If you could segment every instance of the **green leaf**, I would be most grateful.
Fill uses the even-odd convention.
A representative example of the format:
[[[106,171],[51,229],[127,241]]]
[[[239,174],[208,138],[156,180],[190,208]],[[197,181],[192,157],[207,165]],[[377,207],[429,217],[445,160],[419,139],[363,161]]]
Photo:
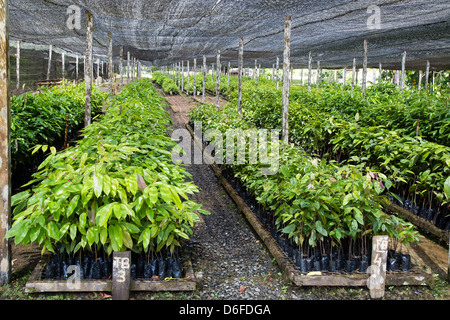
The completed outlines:
[[[296,227],[296,225],[295,224],[291,224],[282,229],[282,232],[285,233],[290,234],[295,231]]]
[[[97,196],[95,197],[100,197],[101,193],[102,193],[103,183],[103,177],[101,174],[95,173],[94,174],[93,178],[94,194]]]
[[[114,205],[115,207],[116,203],[110,203],[103,206],[98,210],[96,215],[96,219],[98,226],[102,227],[106,226],[111,215],[113,207]]]
[[[70,232],[70,238],[73,240],[75,240],[77,233],[77,228],[76,224],[71,224],[69,232]]]
[[[450,198],[450,176],[449,176],[444,183],[444,191],[445,195],[449,200]]]
[[[349,202],[353,197],[353,195],[352,194],[348,194],[344,197],[343,202],[343,204],[344,206],[348,204]]]
[[[60,236],[59,233],[59,229],[55,222],[54,221],[50,221],[47,226],[47,230],[50,237],[56,240],[59,240]]]
[[[80,199],[80,195],[75,195],[70,202],[66,212],[66,217],[70,217],[70,216],[73,212],[76,207],[77,207],[79,199]]]

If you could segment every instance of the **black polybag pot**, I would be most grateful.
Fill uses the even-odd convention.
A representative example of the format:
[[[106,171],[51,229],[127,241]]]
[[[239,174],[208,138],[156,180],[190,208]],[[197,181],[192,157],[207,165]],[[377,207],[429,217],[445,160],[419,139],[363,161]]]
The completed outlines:
[[[137,259],[136,268],[136,276],[139,277],[143,277],[144,271],[145,262],[143,257],[141,256]]]
[[[173,262],[172,269],[173,273],[172,277],[175,278],[181,278],[181,262],[179,258],[177,258],[173,260]]]
[[[322,255],[320,262],[321,267],[321,271],[326,271],[328,270],[329,262],[329,257],[326,255]]]
[[[334,273],[335,271],[336,273],[336,261],[334,260],[330,260],[328,264],[328,269],[329,271]]]
[[[130,278],[131,280],[135,280],[136,278],[136,264],[132,263],[134,264],[131,264],[130,269]]]
[[[306,263],[306,272],[308,272],[312,271],[313,267],[313,260],[309,259],[311,258],[307,258],[305,259]]]
[[[153,276],[152,272],[151,265],[152,264],[148,263],[144,265],[144,269],[143,276],[145,279],[149,279]]]
[[[166,276],[166,262],[165,258],[162,257],[158,259],[158,275],[160,280],[163,280]]]
[[[63,280],[67,280],[68,278],[67,269],[67,265],[65,261],[63,261],[65,260],[61,261],[61,279]]]
[[[308,272],[307,265],[306,256],[303,256],[300,261],[300,270],[302,273],[306,273]]]
[[[386,268],[388,272],[393,272],[398,270],[398,263],[395,257],[388,257],[387,261],[387,265]]]
[[[410,272],[411,268],[411,258],[409,254],[402,254],[401,256],[402,262],[401,267],[403,272]]]
[[[100,261],[97,261],[92,264],[90,275],[90,279],[94,279],[98,280],[102,278],[101,264]]]
[[[321,265],[320,260],[314,260],[314,271],[321,271]]]
[[[157,276],[158,274],[158,259],[154,257],[151,260],[150,258],[150,263],[149,263],[151,270],[152,276]]]
[[[166,277],[172,278],[173,276],[173,263],[174,259],[171,257],[170,257],[166,259]]]
[[[46,264],[45,271],[46,279],[53,279],[55,276],[55,265],[53,261],[51,260]]]

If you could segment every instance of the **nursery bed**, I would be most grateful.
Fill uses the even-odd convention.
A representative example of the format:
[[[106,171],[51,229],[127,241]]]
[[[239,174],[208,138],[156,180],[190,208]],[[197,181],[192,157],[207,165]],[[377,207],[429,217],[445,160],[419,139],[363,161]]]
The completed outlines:
[[[89,279],[82,279],[78,288],[71,288],[68,284],[68,280],[59,280],[45,279],[44,274],[45,274],[46,258],[44,255],[40,260],[26,283],[26,292],[112,292],[112,279],[106,279],[97,280]],[[161,291],[192,291],[196,290],[198,281],[194,274],[191,261],[188,253],[182,250],[181,260],[182,262],[182,278],[175,279],[173,278],[161,280],[159,279],[148,279],[138,278],[130,280],[130,291],[150,291],[154,292]]]
[[[224,176],[221,169],[215,163],[211,162],[211,166],[219,181],[236,204],[239,210],[244,216],[267,247],[281,269],[284,278],[298,286],[342,286],[359,287],[367,285],[368,273],[353,273],[349,274],[343,273],[319,272],[301,273],[282,249],[244,200],[236,191]],[[390,272],[386,274],[386,280],[385,284],[389,286],[416,285],[426,285],[433,280],[433,276],[429,273],[424,272],[418,265],[417,253],[411,251],[411,263],[412,267],[410,273],[396,272]],[[185,125],[194,138],[194,132],[190,124]],[[202,143],[194,139],[195,143]],[[200,147],[204,148],[204,144]]]

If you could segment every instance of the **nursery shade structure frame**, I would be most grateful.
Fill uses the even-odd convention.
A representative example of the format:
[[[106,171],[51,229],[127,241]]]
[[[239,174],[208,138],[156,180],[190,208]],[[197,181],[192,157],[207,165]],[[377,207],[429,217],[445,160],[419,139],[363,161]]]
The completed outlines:
[[[208,63],[214,62],[216,50],[221,49],[221,61],[230,61],[237,66],[238,39],[242,35],[245,39],[245,66],[250,66],[255,59],[264,67],[271,67],[277,57],[283,54],[284,16],[292,16],[291,63],[296,66],[308,66],[308,52],[312,51],[314,60],[320,60],[322,68],[342,68],[350,65],[353,57],[361,57],[363,40],[368,40],[368,67],[378,67],[380,61],[385,69],[400,69],[402,52],[406,50],[408,54],[407,69],[424,69],[428,59],[433,70],[450,69],[450,8],[447,0],[409,0],[405,1],[381,0],[376,2],[340,0],[326,1],[304,0],[287,0],[282,2],[265,0],[238,1],[234,0],[205,0],[200,2],[192,0],[158,0],[150,2],[146,0],[10,0],[10,39],[57,46],[69,52],[83,53],[85,46],[86,9],[94,15],[94,56],[107,56],[108,42],[108,31],[112,34],[115,58],[119,53],[119,45],[142,63],[149,65],[163,66],[184,60],[199,58],[204,54],[208,57]],[[68,28],[66,21],[69,17],[67,10],[72,4],[80,8],[81,28]],[[362,58],[357,58],[358,67],[362,66]]]

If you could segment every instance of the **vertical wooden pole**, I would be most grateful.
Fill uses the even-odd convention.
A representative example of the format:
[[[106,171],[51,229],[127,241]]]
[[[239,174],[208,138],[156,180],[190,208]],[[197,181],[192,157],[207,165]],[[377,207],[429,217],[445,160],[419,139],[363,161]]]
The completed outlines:
[[[428,59],[426,64],[425,79],[425,89],[428,89],[429,79],[430,66],[430,62]]]
[[[119,67],[120,81],[120,86],[119,90],[121,90],[123,87],[123,46],[120,46],[120,63]]]
[[[421,86],[423,74],[423,71],[421,70],[419,70],[419,75],[418,84],[418,88],[419,92],[421,90]]]
[[[206,62],[206,57],[207,56],[203,55],[203,73],[202,90],[202,103],[205,103],[205,97],[206,79],[206,71],[207,73],[206,67],[207,69]]]
[[[184,90],[184,62],[182,59],[181,64],[181,92],[185,91]]]
[[[242,114],[242,86],[243,66],[243,37],[239,37],[239,42],[238,61],[238,112],[241,116]]]
[[[85,128],[91,124],[91,98],[92,88],[93,66],[93,21],[93,15],[88,11],[86,11],[86,27],[87,25],[86,34],[86,52],[85,75]]]
[[[388,246],[388,236],[384,235],[385,236],[374,236],[372,239],[372,248],[371,275],[368,279],[368,286],[370,290],[370,295],[372,299],[379,299],[383,297],[385,290],[386,269]]]
[[[286,16],[285,19],[284,45],[283,60],[283,76],[282,109],[282,140],[288,143],[289,123],[288,119],[289,111],[289,99],[290,77],[289,75],[290,71],[290,49],[291,27],[291,16]]]
[[[363,99],[365,99],[366,91],[367,73],[367,59],[368,47],[368,43],[366,39],[365,39],[363,43],[363,65],[362,84],[362,89]]]
[[[114,75],[113,66],[113,48],[112,35],[109,31],[108,34],[108,78],[110,90],[111,95],[112,94],[114,94],[114,87],[113,79]]]
[[[276,62],[276,90],[280,89],[279,88],[279,58],[277,55]]]
[[[97,81],[101,81],[99,79],[101,75],[100,70],[100,64],[103,65],[103,63],[101,63],[99,58],[97,58],[97,78],[96,76]],[[103,75],[103,72],[102,73]]]
[[[380,61],[379,66],[379,78],[380,80],[378,81],[382,82],[383,81],[382,76],[382,64]]]
[[[214,81],[214,63],[212,63],[211,66],[211,81]]]
[[[141,78],[141,67],[140,60],[138,59],[136,59],[136,68],[137,80],[139,81]],[[168,72],[168,69],[166,65],[166,72]]]
[[[65,79],[65,54],[66,53],[62,52],[62,79]]]
[[[232,63],[228,62],[227,77],[228,75],[227,83],[228,88],[230,84],[230,74],[231,64]]]
[[[188,59],[187,64],[187,77],[186,90],[186,94],[190,95],[189,94],[189,79],[190,63]]]
[[[353,58],[352,76],[351,85],[351,91],[355,90],[354,89],[355,84],[356,68],[356,58]]]
[[[76,78],[76,83],[78,83],[79,73],[79,58],[77,53],[76,58],[76,67],[75,71],[76,73],[75,80]]]
[[[197,94],[196,81],[196,67],[197,69],[196,62],[196,58],[194,58],[193,75],[194,77],[193,82],[194,80],[193,85],[193,96],[195,100]]]
[[[255,59],[255,63],[254,74],[254,84],[256,88],[257,85],[257,59]]]
[[[6,233],[9,229],[11,224],[11,170],[10,166],[11,162],[10,138],[11,132],[11,116],[10,112],[9,85],[9,12],[7,0],[0,0],[0,146],[1,150],[0,155],[0,186],[1,190],[0,203],[0,286],[9,283],[11,276],[11,241],[5,238]]]
[[[16,88],[17,90],[20,89],[20,41],[17,41],[16,56]]]
[[[294,83],[293,82],[293,68],[291,64],[290,71],[290,84]]]
[[[127,55],[127,83],[130,83],[130,53],[128,50]]]
[[[308,67],[308,91],[312,90],[311,89],[312,73],[312,53],[310,50],[309,54]]]
[[[321,74],[320,61],[317,61],[317,65],[316,82],[316,89],[318,89],[321,81]]]
[[[50,79],[51,67],[52,53],[53,49],[52,51],[52,45],[49,45],[49,53],[48,57],[47,74],[47,78],[45,79],[49,80]]]
[[[402,55],[401,75],[400,86],[400,91],[402,91],[404,89],[406,76],[405,72],[406,56],[406,51],[404,51]]]
[[[113,259],[112,282],[112,300],[129,300],[131,277],[131,251],[118,252],[114,251],[113,254]]]
[[[221,50],[217,49],[217,57],[216,76],[216,106],[218,107],[220,106],[219,102],[220,92],[220,86],[221,68],[220,55],[220,51]]]

